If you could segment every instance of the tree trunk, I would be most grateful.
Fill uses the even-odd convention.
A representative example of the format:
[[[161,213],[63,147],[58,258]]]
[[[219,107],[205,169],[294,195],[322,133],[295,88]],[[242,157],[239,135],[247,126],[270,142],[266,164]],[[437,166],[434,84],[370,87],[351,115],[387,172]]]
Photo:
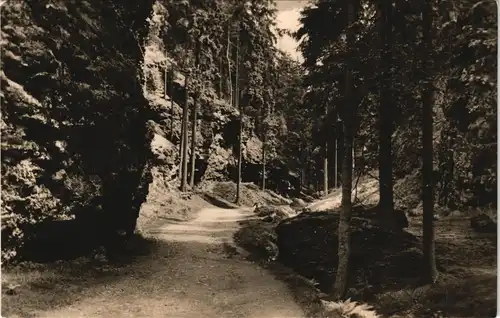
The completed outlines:
[[[233,105],[233,86],[232,82],[231,65],[231,31],[230,24],[231,26],[231,22],[229,19],[227,29],[227,39],[226,56],[228,68],[228,78],[227,76],[228,86],[229,100],[231,105]]]
[[[352,155],[353,139],[353,122],[355,110],[355,106],[352,101],[351,91],[352,81],[351,64],[348,61],[345,78],[345,97],[343,113],[344,135],[344,154],[342,166],[342,196],[341,203],[342,207],[339,219],[338,238],[338,264],[334,289],[334,294],[335,299],[339,300],[344,298],[347,291],[347,286],[350,252],[350,224],[352,212],[352,202],[351,198],[352,180],[352,165],[353,159]],[[347,14],[348,26],[354,22],[354,10],[352,1],[347,1]],[[353,42],[353,31],[349,30],[347,34],[347,47],[351,46]]]
[[[164,98],[166,101],[167,97],[168,80],[168,66],[165,66],[164,71]]]
[[[338,135],[336,135],[335,138],[335,142],[334,147],[335,145],[334,154],[334,188],[336,189],[338,186],[338,149],[337,145]]]
[[[192,132],[191,153],[191,166],[190,183],[190,187],[194,189],[196,162],[196,158],[195,154],[196,146],[196,140],[197,118],[197,109],[198,95],[197,93],[194,97],[193,103],[192,124]]]
[[[304,189],[309,189],[308,167],[309,153],[309,152],[306,145],[304,143],[302,146],[303,155],[302,168],[302,186],[301,190]]]
[[[263,133],[262,158],[262,190],[264,191],[266,188],[266,149],[267,137],[267,133],[265,130]]]
[[[237,181],[236,199],[234,203],[239,204],[240,199],[241,185],[242,156],[242,130],[243,122],[242,124],[243,115],[243,111],[239,104],[240,97],[239,82],[239,33],[240,31],[238,27],[237,35],[236,44],[235,81],[235,106],[239,111],[239,137],[238,158]]]
[[[325,122],[324,131],[325,137],[324,148],[323,169],[323,184],[324,196],[328,195],[328,143],[328,136],[327,138],[328,130],[328,111],[328,107],[329,106],[325,105]]]
[[[381,65],[384,77],[381,82],[380,100],[379,107],[379,179],[379,194],[380,192],[379,206],[387,221],[391,222],[394,208],[392,169],[392,147],[393,121],[392,117],[394,109],[394,104],[392,94],[392,35],[393,15],[392,0],[383,0],[382,5],[381,33],[382,43]]]
[[[183,121],[182,148],[182,165],[181,163],[182,168],[181,189],[183,192],[187,191],[187,172],[188,164],[187,166],[188,146],[188,135],[187,131],[188,125],[188,119],[189,97],[189,85],[188,76],[186,73],[185,80],[185,104],[183,110],[183,116],[182,123]]]
[[[299,188],[301,192],[305,187],[306,189],[306,163],[307,157],[306,159],[307,154],[302,140],[300,147],[300,155],[301,153],[300,160],[300,186]]]
[[[439,274],[437,270],[435,250],[435,233],[433,217],[434,213],[434,193],[433,170],[433,108],[434,86],[429,63],[432,46],[432,38],[431,34],[433,22],[432,15],[432,5],[430,0],[425,0],[424,8],[422,16],[423,30],[422,61],[422,72],[424,83],[422,98],[422,109],[423,113],[422,132],[422,190],[423,212],[423,243],[424,273],[426,280],[430,283],[436,282]]]
[[[222,54],[220,54],[219,59],[219,80],[218,91],[218,95],[221,100],[223,99],[223,63]],[[221,52],[219,53],[222,53],[222,49]]]
[[[191,154],[190,159],[191,163],[190,180],[190,186],[192,190],[194,187],[195,173],[196,163],[196,140],[197,118],[197,106],[198,98],[201,93],[202,87],[199,86],[200,92],[195,92],[193,102],[192,118],[192,122],[191,127],[192,127],[191,138]],[[198,69],[200,62],[201,42],[197,39],[195,49],[195,65]]]
[[[170,99],[171,103],[170,112],[170,116],[171,120],[170,123],[171,141],[174,135],[174,119],[175,121],[174,114],[174,107],[173,88],[173,79],[175,76],[175,72],[173,66],[172,69],[172,75],[170,81]]]
[[[270,106],[271,101],[269,99],[269,103],[264,103],[261,108],[262,124],[262,179],[262,183],[261,188],[263,192],[266,188],[266,166],[267,162],[266,161],[267,151],[266,151],[268,127],[267,126],[267,118],[271,115],[269,114],[270,108],[269,104]],[[266,72],[266,74],[264,74],[264,79],[266,82],[268,78]]]
[[[184,143],[184,139],[185,129],[186,131],[185,123],[183,117],[179,119],[181,119],[181,127],[179,139],[179,167],[178,169],[179,179],[182,184],[183,163],[183,155]],[[184,111],[185,107],[183,107],[183,113],[182,113],[184,116]],[[172,106],[172,113],[173,115],[173,110],[174,108]]]

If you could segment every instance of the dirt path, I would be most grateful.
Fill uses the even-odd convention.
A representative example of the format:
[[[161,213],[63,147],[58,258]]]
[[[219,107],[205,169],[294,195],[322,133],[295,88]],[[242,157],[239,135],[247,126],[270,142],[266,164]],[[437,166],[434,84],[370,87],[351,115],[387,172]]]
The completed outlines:
[[[158,238],[160,246],[147,262],[140,261],[130,266],[130,275],[119,280],[101,284],[90,290],[83,291],[80,299],[65,306],[47,311],[37,313],[36,317],[84,317],[88,318],[97,317],[193,317],[242,317],[250,318],[305,317],[304,313],[295,302],[286,285],[257,265],[243,259],[241,255],[228,255],[223,247],[232,244],[232,235],[238,228],[237,221],[253,215],[250,209],[232,209],[206,208],[201,210],[195,220],[183,223],[178,222],[160,225],[149,229],[146,234]]]

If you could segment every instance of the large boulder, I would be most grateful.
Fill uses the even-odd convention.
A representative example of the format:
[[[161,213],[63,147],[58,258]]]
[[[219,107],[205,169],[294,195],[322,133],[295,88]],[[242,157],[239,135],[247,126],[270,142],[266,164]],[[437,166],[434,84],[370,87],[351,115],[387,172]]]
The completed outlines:
[[[470,221],[471,228],[475,230],[476,232],[485,233],[496,233],[497,229],[497,224],[489,215],[482,213],[471,218]]]
[[[395,229],[403,229],[408,227],[409,223],[407,215],[405,211],[395,208],[390,218],[387,218],[383,211],[381,211],[380,207],[376,205],[371,207],[367,206],[359,205],[353,206],[353,215],[358,216],[364,218],[370,219],[384,226],[391,227]]]
[[[291,207],[297,210],[299,210],[303,208],[307,205],[305,201],[299,198],[294,198],[293,197],[292,202],[290,205]]]
[[[403,228],[408,228],[409,225],[408,218],[405,212],[401,210],[395,209],[392,214],[394,225],[395,223],[396,227]]]
[[[267,221],[280,221],[291,217],[296,215],[296,213],[290,206],[286,205],[260,205],[262,206],[257,205],[254,211],[256,215],[263,218]]]
[[[249,220],[245,221],[242,227],[235,233],[233,238],[237,244],[247,250],[250,254],[259,258],[264,258],[270,261],[274,261],[277,257],[279,251],[277,247],[276,240],[277,239],[275,231],[273,229],[274,225],[269,223],[264,223],[260,220]]]
[[[326,212],[302,213],[295,217],[284,220],[276,227],[277,241],[281,262],[292,268],[305,277],[312,278],[319,282],[322,289],[328,291],[333,283],[337,266],[338,230],[339,210]],[[419,274],[419,266],[422,255],[418,249],[420,244],[418,239],[411,234],[407,232],[382,226],[370,219],[358,217],[353,217],[351,221],[351,250],[350,269],[352,273],[356,272],[356,275],[350,275],[350,279],[363,276],[373,285],[380,283],[380,279],[389,280],[395,275],[408,278]]]

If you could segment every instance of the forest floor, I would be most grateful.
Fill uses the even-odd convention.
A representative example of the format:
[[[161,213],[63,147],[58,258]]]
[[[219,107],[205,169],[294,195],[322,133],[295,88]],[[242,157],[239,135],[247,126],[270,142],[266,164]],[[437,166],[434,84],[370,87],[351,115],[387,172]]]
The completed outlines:
[[[495,317],[497,310],[497,271],[496,262],[497,252],[496,235],[474,233],[469,227],[469,220],[461,218],[446,218],[436,221],[436,253],[438,268],[440,272],[438,282],[433,285],[423,283],[420,275],[407,275],[414,270],[416,264],[420,263],[421,253],[421,246],[402,251],[397,255],[389,255],[383,260],[389,264],[398,263],[409,268],[392,269],[387,279],[372,277],[369,281],[378,281],[378,283],[357,284],[349,289],[349,296],[354,300],[372,305],[382,317],[405,318],[436,317],[434,318],[454,317]],[[256,220],[246,220],[242,222],[242,233],[254,232],[261,236],[273,231],[273,225],[268,223]],[[421,222],[411,219],[408,231],[421,240]],[[302,259],[301,271],[314,272],[320,269],[318,260],[305,264]],[[370,273],[377,265],[373,264],[369,263],[357,264],[361,272]],[[311,242],[303,248],[325,245],[321,242]],[[275,271],[275,262],[264,265],[275,273],[281,273]],[[308,216],[302,217],[303,227],[308,227]],[[335,254],[335,246],[330,251],[325,250],[323,254]],[[307,277],[314,282],[324,283],[314,277]],[[355,277],[356,281],[363,280],[363,277]],[[334,258],[336,255],[329,255],[324,258]],[[408,262],[400,262],[401,259],[408,259]]]
[[[233,243],[233,235],[239,228],[238,222],[254,216],[252,208],[223,209],[203,201],[195,195],[187,200],[182,212],[172,213],[161,216],[157,206],[154,214],[158,216],[154,222],[152,217],[142,224],[142,234],[133,239],[130,255],[119,263],[98,262],[82,258],[74,261],[62,261],[49,264],[26,263],[5,269],[2,274],[2,317],[194,317],[248,317],[260,318],[283,317],[306,317],[304,310],[295,300],[287,284],[276,278],[272,273],[246,258],[247,253]],[[190,213],[187,208],[188,204],[201,209]],[[14,289],[9,288],[14,285],[19,285]]]
[[[273,224],[260,222],[249,208],[237,208],[231,203],[234,190],[232,185],[222,183],[206,188],[210,196],[193,194],[190,198],[171,193],[169,198],[159,197],[145,205],[144,216],[140,222],[141,233],[130,242],[129,255],[118,262],[110,263],[83,258],[72,261],[63,261],[47,264],[25,263],[2,270],[2,317],[249,317],[319,317],[321,311],[318,292],[309,281],[277,262],[272,262],[243,250],[234,243],[234,233],[243,233],[253,239],[272,231]],[[408,282],[404,288],[393,288],[389,282],[368,299],[358,298],[373,306],[385,317],[493,317],[496,313],[496,235],[475,233],[470,229],[468,217],[443,217],[436,222],[436,251],[440,277],[436,285],[422,285],[419,277],[404,277]],[[258,194],[259,190],[244,186],[243,204],[254,202],[283,205],[286,200],[270,192]],[[320,210],[325,206],[331,208],[338,203],[338,194],[331,194],[327,199],[313,202],[314,210]],[[421,223],[419,218],[411,218],[409,232],[421,238]],[[372,184],[366,184],[363,191],[371,198]],[[258,228],[260,224],[267,229]]]
[[[494,317],[497,313],[497,234],[477,233],[470,228],[469,218],[461,216],[443,218],[435,222],[436,242],[436,256],[440,277],[435,285],[422,285],[412,288],[383,294],[378,297],[386,306],[386,313],[396,312],[403,317],[408,317],[409,313],[417,317]],[[410,222],[409,232],[421,238],[422,225],[421,220],[413,218]]]

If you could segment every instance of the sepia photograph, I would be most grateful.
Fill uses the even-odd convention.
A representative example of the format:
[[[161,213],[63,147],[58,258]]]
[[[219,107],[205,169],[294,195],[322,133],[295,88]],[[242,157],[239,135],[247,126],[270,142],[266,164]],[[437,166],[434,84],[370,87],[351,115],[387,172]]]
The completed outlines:
[[[498,2],[489,0],[0,0],[0,132],[1,318],[484,318],[497,316],[497,230],[497,120]]]

